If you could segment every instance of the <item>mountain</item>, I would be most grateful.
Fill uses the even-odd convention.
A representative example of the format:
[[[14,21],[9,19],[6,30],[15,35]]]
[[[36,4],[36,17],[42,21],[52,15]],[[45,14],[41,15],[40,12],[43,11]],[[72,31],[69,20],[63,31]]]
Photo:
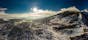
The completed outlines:
[[[82,12],[76,8],[74,7],[69,7],[71,8],[63,9],[60,11],[59,11],[52,15],[50,15],[46,17],[41,18],[33,20],[23,19],[19,18],[21,19],[14,19],[16,18],[10,19],[8,19],[8,20],[4,18],[5,19],[1,18],[0,21],[0,40],[87,40],[88,39],[87,35],[88,36],[87,20],[87,17],[84,13],[84,11]],[[84,21],[86,20],[86,24]],[[84,19],[85,17],[85,20]]]

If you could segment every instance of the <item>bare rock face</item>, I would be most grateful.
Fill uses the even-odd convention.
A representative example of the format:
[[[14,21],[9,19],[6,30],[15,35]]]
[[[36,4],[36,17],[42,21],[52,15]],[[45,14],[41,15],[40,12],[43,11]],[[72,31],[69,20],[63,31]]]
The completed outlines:
[[[88,30],[84,28],[88,28],[87,27],[83,21],[82,19],[86,17],[82,17],[86,15],[83,15],[80,11],[76,10],[71,11],[73,10],[68,10],[68,9],[64,11],[55,15],[42,19],[34,21],[37,23],[48,25],[50,27],[49,30],[51,30],[52,34],[53,32],[53,37],[57,37],[53,39],[55,40],[73,40],[69,38],[71,37],[75,37],[86,33],[84,32]],[[59,38],[60,39],[58,39],[58,38]]]
[[[88,30],[86,25],[82,20],[84,15],[77,9],[75,8],[69,8],[64,11],[63,9],[62,12],[58,13],[55,15],[54,15],[44,18],[36,20],[34,20],[31,22],[25,20],[25,22],[22,22],[24,21],[17,19],[15,19],[11,20],[13,19],[6,21],[2,19],[0,19],[0,40],[87,40],[88,39],[87,35],[88,37],[88,32],[87,34]]]
[[[88,34],[85,33],[85,34],[74,37],[69,38],[72,40],[88,40]]]

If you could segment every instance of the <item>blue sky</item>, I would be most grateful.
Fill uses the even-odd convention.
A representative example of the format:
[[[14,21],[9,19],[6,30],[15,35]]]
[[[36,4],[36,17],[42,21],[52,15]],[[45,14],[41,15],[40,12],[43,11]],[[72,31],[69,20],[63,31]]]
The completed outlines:
[[[0,0],[0,7],[4,7],[8,9],[6,12],[9,13],[22,13],[29,12],[31,10],[29,9],[35,6],[39,8],[40,9],[47,10],[45,9],[56,11],[60,10],[62,8],[67,8],[72,6],[76,6],[77,8],[81,10],[84,9],[88,9],[88,0]]]

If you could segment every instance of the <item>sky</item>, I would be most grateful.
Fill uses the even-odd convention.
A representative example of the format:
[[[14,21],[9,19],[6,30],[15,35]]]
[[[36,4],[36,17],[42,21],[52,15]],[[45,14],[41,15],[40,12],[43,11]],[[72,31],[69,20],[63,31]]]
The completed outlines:
[[[39,9],[46,10],[50,10],[57,11],[63,8],[67,8],[73,6],[74,6],[81,10],[86,9],[88,9],[88,0],[0,0],[0,6],[1,8],[5,8],[9,9],[5,12],[10,13],[24,13],[32,11],[31,10],[31,8],[37,7]]]

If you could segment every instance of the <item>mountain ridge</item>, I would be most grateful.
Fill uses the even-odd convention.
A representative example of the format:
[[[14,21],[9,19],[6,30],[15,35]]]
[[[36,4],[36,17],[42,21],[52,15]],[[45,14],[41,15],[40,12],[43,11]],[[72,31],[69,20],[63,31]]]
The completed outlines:
[[[88,28],[86,24],[83,22],[86,20],[83,21],[82,22],[83,18],[85,18],[87,20],[85,17],[82,16],[86,16],[81,13],[83,12],[80,12],[77,8],[73,7],[69,7],[71,8],[63,9],[58,13],[58,11],[56,14],[52,15],[42,18],[34,20],[19,19],[10,19],[8,20],[4,19],[0,19],[0,40],[87,40],[88,39],[87,35],[88,37],[88,33],[86,32],[88,32]]]

